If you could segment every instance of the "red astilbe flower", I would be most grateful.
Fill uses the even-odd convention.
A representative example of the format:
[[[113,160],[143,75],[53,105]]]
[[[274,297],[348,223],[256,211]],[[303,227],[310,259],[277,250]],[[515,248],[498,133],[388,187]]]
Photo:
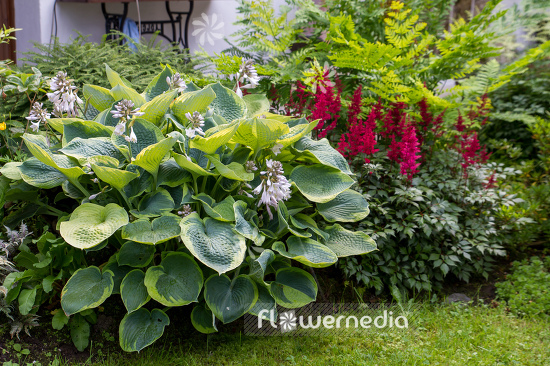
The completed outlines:
[[[487,189],[495,188],[496,186],[496,171],[493,171],[487,182],[488,183],[483,183],[484,188]]]
[[[288,104],[285,109],[286,114],[290,116],[291,115],[295,115],[299,116],[303,114],[304,110],[309,104],[308,99],[310,93],[306,90],[306,86],[298,80],[296,84],[296,88],[295,92],[290,92],[290,100]]]
[[[459,110],[457,120],[455,127],[458,132],[463,132],[465,129],[464,120]]]
[[[348,126],[352,126],[358,122],[358,118],[360,113],[361,113],[361,104],[362,106],[361,99],[362,87],[360,84],[355,91],[353,95],[352,100],[350,106],[348,110]]]
[[[400,154],[399,158],[401,174],[406,175],[409,180],[412,180],[412,176],[418,172],[418,168],[421,164],[416,161],[421,158],[420,151],[420,144],[418,140],[416,126],[410,122],[403,125],[403,133],[402,140],[398,144]]]
[[[350,124],[349,132],[342,134],[338,146],[338,150],[341,154],[349,159],[351,159],[361,153],[367,155],[371,155],[380,150],[375,148],[376,142],[375,130],[376,126],[376,120],[380,118],[381,114],[380,112],[382,107],[380,102],[374,106],[373,106],[366,121],[357,118],[351,109],[348,113]],[[371,159],[365,158],[365,163],[369,163]]]
[[[341,108],[340,91],[335,95],[332,86],[326,86],[323,91],[319,87],[315,95],[316,101],[309,119],[310,121],[320,119],[320,121],[315,128],[318,132],[318,138],[324,138],[328,133],[336,128],[337,121],[339,117],[339,113]]]

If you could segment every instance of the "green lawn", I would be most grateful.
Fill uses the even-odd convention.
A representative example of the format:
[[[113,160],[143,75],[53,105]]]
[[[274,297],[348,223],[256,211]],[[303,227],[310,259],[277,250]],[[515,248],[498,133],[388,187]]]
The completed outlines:
[[[178,343],[159,340],[159,345],[150,347],[137,354],[118,353],[105,355],[102,362],[88,363],[94,365],[282,365],[491,365],[550,365],[550,321],[541,319],[519,319],[508,315],[501,309],[492,309],[485,307],[425,306],[419,311],[416,329],[400,333],[376,334],[366,337],[347,337],[341,336],[292,338],[288,337],[247,337],[236,334],[216,334],[208,338],[200,336]]]

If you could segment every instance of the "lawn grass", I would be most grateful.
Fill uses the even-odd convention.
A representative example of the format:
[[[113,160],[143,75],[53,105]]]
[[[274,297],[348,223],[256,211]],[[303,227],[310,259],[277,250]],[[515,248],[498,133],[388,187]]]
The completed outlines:
[[[416,328],[401,332],[374,334],[364,337],[327,336],[323,337],[249,337],[238,334],[217,334],[209,336],[196,336],[180,341],[163,337],[154,345],[137,354],[115,353],[105,354],[101,361],[85,362],[89,365],[231,365],[443,365],[550,365],[550,321],[538,318],[522,320],[509,315],[501,308],[490,308],[486,306],[436,306],[424,305],[418,312],[418,317],[415,323]],[[62,362],[67,365],[75,364]]]

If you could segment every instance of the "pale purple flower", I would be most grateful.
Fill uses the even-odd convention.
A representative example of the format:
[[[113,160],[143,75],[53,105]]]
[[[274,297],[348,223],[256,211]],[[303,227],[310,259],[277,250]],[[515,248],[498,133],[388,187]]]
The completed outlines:
[[[274,154],[274,155],[278,155],[281,151],[281,150],[283,147],[283,145],[278,143],[277,143],[271,148],[273,149],[271,149]]]
[[[190,121],[189,127],[186,130],[186,135],[190,138],[194,138],[196,134],[203,136],[205,135],[204,130],[203,132],[202,127],[204,127],[204,119],[202,115],[197,111],[196,111],[192,114],[188,112],[185,114],[186,118]]]
[[[180,73],[175,73],[172,77],[168,77],[167,76],[166,81],[170,88],[170,90],[176,90],[179,92],[183,92],[186,88],[187,90],[187,86],[185,82],[181,77]]]
[[[48,119],[50,119],[51,114],[47,110],[46,108],[43,108],[43,103],[35,102],[33,105],[28,117],[24,117],[31,122],[31,129],[36,132],[38,131],[41,123],[46,123]]]
[[[123,122],[119,122],[116,126],[114,131],[114,135],[115,134],[119,136],[123,136],[126,130],[126,124]]]
[[[63,117],[63,113],[67,113],[69,117],[76,117],[78,113],[77,114],[76,104],[83,104],[83,102],[76,93],[76,86],[72,85],[72,79],[67,78],[67,73],[60,71],[57,75],[50,80],[50,89],[52,92],[46,94],[48,98],[55,106],[53,114],[58,117]]]
[[[114,118],[118,118],[122,119],[126,121],[133,116],[138,117],[145,115],[143,112],[140,112],[140,108],[134,108],[134,103],[129,100],[125,99],[116,104],[114,111],[110,111],[113,115]]]
[[[131,127],[131,131],[129,136],[125,136],[125,140],[128,142],[131,142],[136,143],[137,141],[137,137],[134,132],[133,127]]]
[[[265,203],[270,219],[274,219],[269,206],[277,207],[279,201],[289,199],[291,195],[291,185],[284,175],[284,171],[281,162],[268,159],[266,162],[267,167],[266,171],[260,172],[262,181],[254,190],[253,193],[257,195],[262,194],[258,203],[258,207]]]
[[[192,211],[191,205],[187,204],[183,206],[183,211],[178,211],[178,214],[184,217],[185,217],[196,211]]]

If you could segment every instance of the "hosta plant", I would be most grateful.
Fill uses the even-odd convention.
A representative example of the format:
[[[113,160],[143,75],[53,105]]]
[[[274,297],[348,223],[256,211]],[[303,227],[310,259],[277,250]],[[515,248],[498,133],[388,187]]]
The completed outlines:
[[[48,139],[41,134],[24,134],[24,140],[32,158],[22,163],[9,163],[0,170],[11,179],[52,191],[48,195],[56,198],[59,207],[70,213],[58,220],[59,232],[67,243],[83,250],[105,253],[106,263],[76,270],[63,288],[60,305],[67,317],[77,316],[99,306],[111,295],[120,295],[127,311],[119,327],[120,345],[126,351],[139,351],[159,338],[170,321],[168,314],[171,307],[192,304],[191,323],[202,333],[216,332],[216,322],[230,323],[246,313],[259,314],[262,309],[274,309],[277,304],[287,308],[300,308],[316,299],[318,285],[306,267],[321,268],[337,263],[338,257],[364,254],[377,249],[374,241],[364,233],[347,230],[339,224],[363,220],[369,212],[366,200],[352,188],[355,182],[346,160],[325,140],[315,141],[308,136],[317,123],[267,113],[269,104],[264,96],[252,94],[242,97],[218,83],[200,89],[166,66],[141,95],[129,86],[118,74],[106,68],[112,90],[86,84],[82,90],[86,117],[52,118],[47,122],[57,133]],[[320,227],[315,220],[316,216],[331,224]]]

